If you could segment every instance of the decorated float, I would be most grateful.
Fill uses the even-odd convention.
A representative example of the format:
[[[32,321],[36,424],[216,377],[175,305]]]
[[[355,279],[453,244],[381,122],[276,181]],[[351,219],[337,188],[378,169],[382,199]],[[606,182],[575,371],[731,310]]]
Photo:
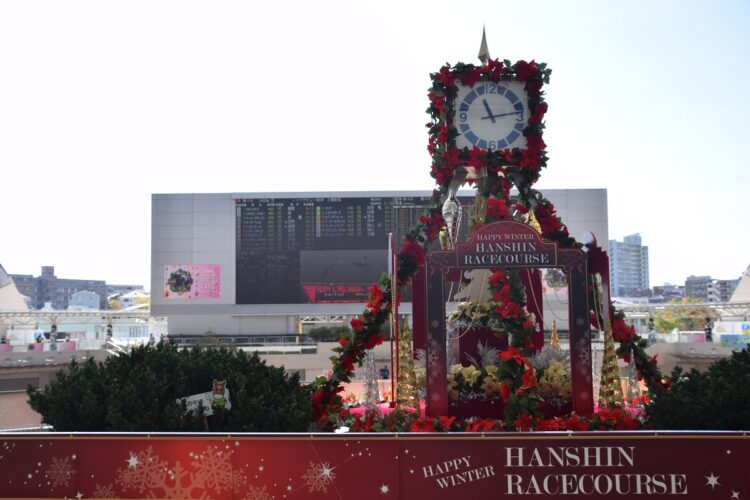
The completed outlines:
[[[428,149],[432,159],[433,205],[392,254],[392,272],[370,288],[370,298],[363,313],[351,321],[351,333],[341,336],[330,374],[317,380],[312,388],[311,431],[304,434],[31,434],[0,437],[0,497],[79,498],[201,498],[257,500],[296,498],[395,498],[414,499],[582,496],[615,497],[748,498],[750,441],[743,432],[683,433],[650,431],[642,411],[643,402],[668,390],[654,360],[644,352],[645,343],[610,302],[607,254],[590,234],[578,240],[571,236],[552,203],[534,187],[548,160],[543,136],[546,107],[543,89],[551,74],[545,63],[520,61],[515,63],[485,57],[481,65],[465,64],[446,65],[430,76]],[[388,405],[380,405],[372,391],[363,408],[353,408],[344,394],[358,364],[375,369],[367,351],[384,342],[388,325],[393,333],[393,395]],[[543,269],[549,271],[568,295],[568,345],[561,344],[555,324],[545,320],[541,303]],[[604,354],[597,384],[592,375],[592,339],[594,335],[604,339]],[[407,324],[398,312],[401,295],[411,290],[414,323]],[[631,387],[645,388],[643,393],[621,389],[617,357],[629,368]],[[476,190],[474,200],[463,207],[456,194],[467,183]]]

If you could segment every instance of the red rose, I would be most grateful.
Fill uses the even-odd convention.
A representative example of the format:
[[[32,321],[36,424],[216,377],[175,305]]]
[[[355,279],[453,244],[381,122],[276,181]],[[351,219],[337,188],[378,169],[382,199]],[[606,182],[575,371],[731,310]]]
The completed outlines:
[[[353,330],[360,332],[364,330],[364,320],[360,317],[356,317],[358,318],[353,318],[350,322],[350,324]]]

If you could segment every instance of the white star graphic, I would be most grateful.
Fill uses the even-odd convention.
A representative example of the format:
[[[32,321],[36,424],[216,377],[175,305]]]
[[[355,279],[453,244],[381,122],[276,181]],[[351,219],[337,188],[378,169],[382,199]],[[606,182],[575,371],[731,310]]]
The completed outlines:
[[[263,467],[262,465],[258,467],[259,472],[260,471],[263,471],[264,469],[264,465]]]
[[[706,486],[711,486],[713,490],[714,488],[720,484],[718,480],[720,476],[715,476],[713,472],[714,471],[712,471],[710,476],[705,476],[707,480],[707,482]]]
[[[292,486],[290,485],[289,485],[286,487],[287,491],[291,491],[292,490]]]
[[[410,474],[414,474],[414,470],[412,469],[410,469]]]
[[[740,496],[739,497],[740,493],[739,492],[732,490],[731,499],[734,499],[739,500]]]
[[[380,488],[381,493],[386,494],[390,491],[389,488],[389,486],[385,484],[382,484]]]
[[[83,496],[83,495],[79,490],[76,495],[76,499],[77,498],[80,500]]]
[[[321,471],[321,476],[325,477],[330,479],[331,474],[333,471],[332,467],[331,469],[327,464],[324,464]]]
[[[124,461],[128,462],[128,467],[130,468],[134,468],[140,463],[136,455],[131,452],[130,453],[130,458]]]

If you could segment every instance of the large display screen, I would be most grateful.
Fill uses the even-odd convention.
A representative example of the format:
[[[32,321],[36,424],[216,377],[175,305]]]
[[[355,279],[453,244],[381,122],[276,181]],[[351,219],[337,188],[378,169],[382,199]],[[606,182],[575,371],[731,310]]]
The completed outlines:
[[[340,198],[248,198],[236,200],[237,304],[277,304],[367,302],[369,285],[377,282],[382,272],[388,271],[387,250],[389,233],[393,233],[396,245],[400,246],[405,235],[432,204],[429,197],[344,197]],[[462,203],[471,199],[461,198]]]

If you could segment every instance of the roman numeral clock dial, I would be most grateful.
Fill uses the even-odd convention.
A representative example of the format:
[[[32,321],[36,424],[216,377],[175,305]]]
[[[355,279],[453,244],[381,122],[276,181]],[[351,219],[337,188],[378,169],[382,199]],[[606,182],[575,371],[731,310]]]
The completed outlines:
[[[471,150],[474,146],[486,150],[498,150],[508,148],[527,148],[526,139],[522,133],[528,121],[527,95],[524,89],[524,83],[514,81],[493,83],[480,81],[472,87],[459,85],[456,94],[454,124],[459,134],[456,139],[456,147],[461,148],[467,147]]]

